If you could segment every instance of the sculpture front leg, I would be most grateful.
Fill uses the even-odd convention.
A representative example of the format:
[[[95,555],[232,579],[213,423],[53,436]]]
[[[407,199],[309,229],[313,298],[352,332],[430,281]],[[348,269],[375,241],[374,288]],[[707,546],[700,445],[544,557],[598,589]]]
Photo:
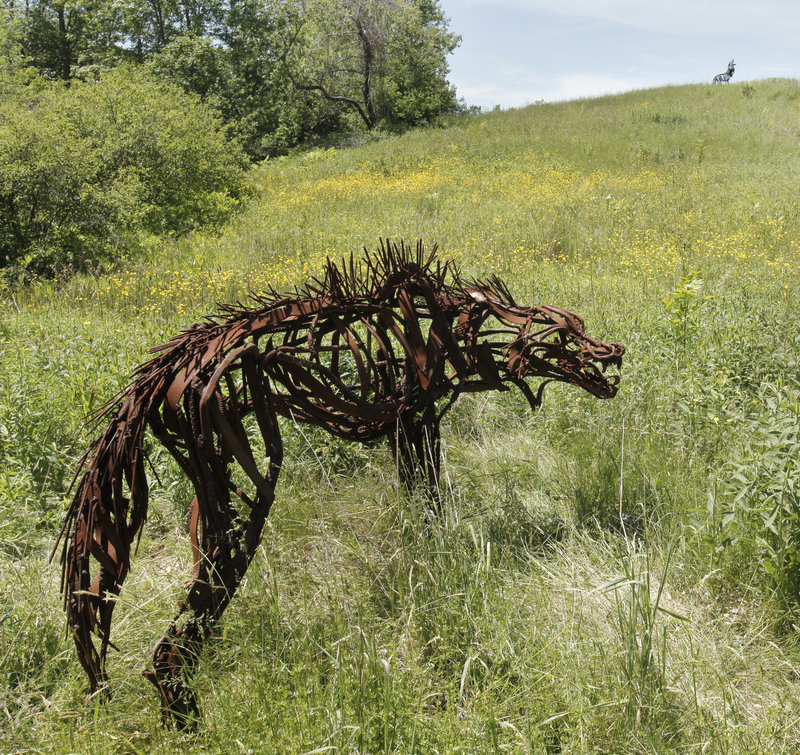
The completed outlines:
[[[441,464],[441,449],[439,419],[436,414],[435,405],[429,403],[421,413],[411,416],[403,416],[399,417],[390,439],[400,481],[408,491],[421,490],[430,504],[432,510],[437,514],[441,514],[440,474]]]

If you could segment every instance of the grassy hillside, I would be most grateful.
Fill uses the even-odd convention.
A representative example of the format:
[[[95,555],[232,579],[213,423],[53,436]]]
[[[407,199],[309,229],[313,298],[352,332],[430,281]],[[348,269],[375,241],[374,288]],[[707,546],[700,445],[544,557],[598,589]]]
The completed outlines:
[[[800,587],[800,346],[799,81],[772,80],[733,85],[674,87],[489,114],[344,151],[315,151],[265,163],[251,171],[251,203],[223,234],[175,242],[106,276],[43,281],[3,291],[0,339],[0,751],[122,753],[171,752],[796,752],[800,746],[800,649],[797,642]],[[447,517],[423,534],[419,502],[400,493],[388,450],[352,446],[286,423],[286,463],[262,548],[201,663],[196,681],[205,721],[195,736],[161,729],[152,688],[141,676],[152,645],[172,617],[191,563],[186,526],[189,487],[156,449],[150,520],[117,610],[109,667],[116,693],[106,706],[85,701],[83,676],[64,632],[56,565],[47,564],[76,464],[90,438],[81,419],[120,388],[150,348],[225,302],[270,285],[284,289],[317,273],[324,258],[375,247],[379,236],[436,242],[470,274],[499,273],[522,302],[556,304],[583,314],[590,334],[628,344],[620,392],[613,401],[598,401],[574,388],[552,385],[535,417],[519,394],[478,395],[460,399],[445,426]]]

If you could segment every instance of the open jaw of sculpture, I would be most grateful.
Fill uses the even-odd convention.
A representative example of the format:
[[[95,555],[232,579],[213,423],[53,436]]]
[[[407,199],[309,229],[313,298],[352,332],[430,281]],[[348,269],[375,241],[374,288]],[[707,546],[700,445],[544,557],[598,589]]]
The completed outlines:
[[[147,432],[166,447],[189,478],[195,491],[189,524],[195,567],[180,612],[153,650],[153,668],[146,673],[161,697],[164,714],[182,725],[194,720],[198,707],[187,683],[205,637],[230,602],[253,556],[274,497],[282,460],[279,416],[320,426],[333,435],[357,442],[387,437],[396,455],[399,477],[408,486],[423,485],[437,510],[441,418],[461,393],[520,388],[534,410],[541,404],[544,386],[554,380],[576,385],[603,399],[615,396],[619,376],[606,377],[606,367],[620,367],[625,346],[591,339],[578,316],[554,306],[519,306],[501,280],[466,281],[450,261],[441,261],[433,251],[382,242],[377,253],[325,266],[324,276],[287,296],[271,291],[254,298],[252,306],[231,306],[153,350],[156,356],[136,369],[131,384],[105,406],[96,419],[107,425],[83,457],[81,475],[61,532],[64,600],[79,658],[94,691],[106,685],[105,663],[115,602],[130,568],[131,549],[141,532],[147,514],[148,489],[143,442]],[[262,439],[266,461],[258,462],[244,423],[249,414]],[[233,481],[236,465],[252,483],[248,493]]]

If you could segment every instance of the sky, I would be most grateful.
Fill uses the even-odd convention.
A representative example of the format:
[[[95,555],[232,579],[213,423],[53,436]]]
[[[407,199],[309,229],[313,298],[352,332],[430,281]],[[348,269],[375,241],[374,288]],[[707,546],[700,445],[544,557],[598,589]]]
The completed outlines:
[[[725,68],[732,58],[737,66],[731,83],[774,77],[800,78],[800,0],[622,0],[440,0],[440,6],[450,19],[450,31],[462,35],[461,46],[450,56],[450,81],[468,105],[518,107],[540,101],[551,102],[673,84],[708,82]]]

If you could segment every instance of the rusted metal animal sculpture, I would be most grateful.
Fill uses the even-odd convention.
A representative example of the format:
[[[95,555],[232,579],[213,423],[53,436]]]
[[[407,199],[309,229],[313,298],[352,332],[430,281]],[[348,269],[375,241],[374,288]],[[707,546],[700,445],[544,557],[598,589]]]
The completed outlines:
[[[152,651],[153,668],[145,673],[159,691],[165,715],[183,725],[195,718],[196,702],[187,684],[205,636],[227,607],[253,557],[274,498],[282,460],[280,417],[321,426],[333,435],[358,442],[387,437],[396,453],[400,478],[410,487],[420,480],[435,497],[439,471],[440,419],[461,393],[519,387],[534,410],[540,405],[545,384],[554,380],[576,385],[601,398],[614,397],[619,377],[606,378],[605,367],[622,364],[623,344],[601,342],[586,335],[581,318],[554,306],[519,306],[499,279],[477,282],[463,280],[453,265],[422,249],[383,243],[376,254],[325,266],[324,277],[285,297],[272,291],[254,299],[253,306],[224,307],[220,314],[192,326],[153,351],[157,355],[137,369],[130,384],[97,415],[108,424],[84,456],[80,478],[62,530],[63,592],[78,655],[94,690],[106,686],[105,660],[116,598],[129,571],[132,545],[139,537],[147,514],[148,494],[144,441],[148,432],[170,452],[194,486],[190,525],[195,567],[181,611]],[[248,494],[233,480],[235,464],[253,484]],[[260,464],[250,441],[260,434],[266,460]],[[525,381],[531,377],[543,380],[534,390]]]

